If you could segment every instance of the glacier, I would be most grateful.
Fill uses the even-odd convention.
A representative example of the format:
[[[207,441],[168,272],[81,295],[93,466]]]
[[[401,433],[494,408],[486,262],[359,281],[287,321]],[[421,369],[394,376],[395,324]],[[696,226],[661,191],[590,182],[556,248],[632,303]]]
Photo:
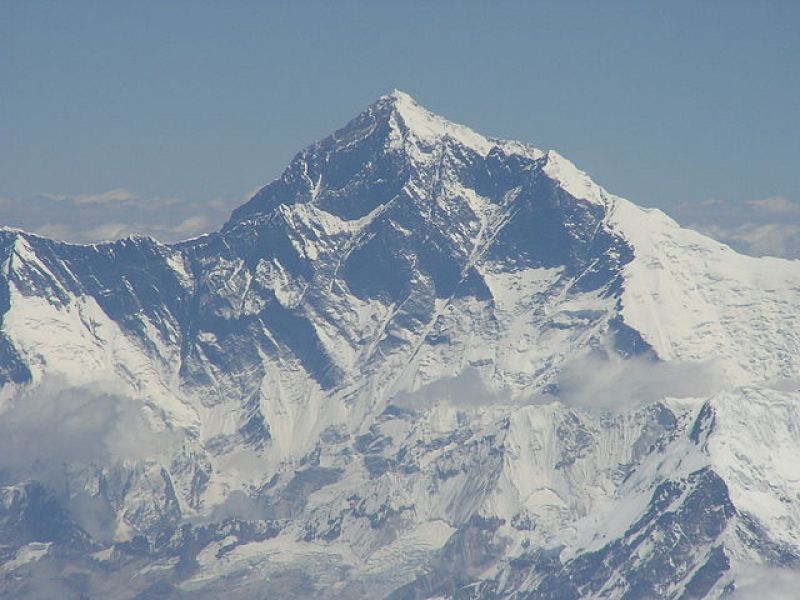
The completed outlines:
[[[0,227],[0,598],[411,598],[614,599],[743,597],[764,579],[795,576],[800,556],[800,261],[744,256],[651,210],[609,193],[557,152],[484,136],[431,113],[400,91],[383,96],[344,127],[296,155],[282,175],[233,212],[222,230],[169,246],[142,235],[102,244],[74,245]]]

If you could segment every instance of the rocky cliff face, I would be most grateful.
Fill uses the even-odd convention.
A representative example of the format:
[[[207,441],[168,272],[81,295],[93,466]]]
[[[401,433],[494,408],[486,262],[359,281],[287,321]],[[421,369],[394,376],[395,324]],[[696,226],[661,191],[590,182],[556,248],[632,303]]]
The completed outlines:
[[[800,561],[800,498],[796,492],[800,358],[800,262],[749,258],[605,191],[560,155],[518,143],[489,139],[428,112],[403,93],[384,96],[341,130],[297,155],[282,176],[236,210],[221,231],[168,247],[146,237],[90,246],[67,245],[14,230],[0,230],[0,463],[0,597],[228,597],[677,598],[720,597],[767,568],[792,568]]]

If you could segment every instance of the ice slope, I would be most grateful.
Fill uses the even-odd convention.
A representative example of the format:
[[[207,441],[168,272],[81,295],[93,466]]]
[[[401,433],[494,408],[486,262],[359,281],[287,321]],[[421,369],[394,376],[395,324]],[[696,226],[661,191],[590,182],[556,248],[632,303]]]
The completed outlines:
[[[429,112],[397,90],[380,99],[336,133],[297,154],[283,174],[235,211],[221,231],[171,246],[140,237],[92,246],[67,245],[8,228],[0,231],[0,428],[17,446],[46,431],[32,460],[17,459],[4,466],[0,597],[33,597],[31,582],[45,576],[69,588],[68,573],[80,572],[84,595],[99,597],[252,597],[266,593],[284,597],[636,598],[720,597],[750,565],[797,566],[800,547],[794,454],[800,447],[795,428],[800,370],[800,262],[745,257],[670,220],[608,193],[558,153],[483,136]],[[73,451],[89,433],[97,440],[91,456]],[[35,528],[44,507],[59,507],[56,517]]]

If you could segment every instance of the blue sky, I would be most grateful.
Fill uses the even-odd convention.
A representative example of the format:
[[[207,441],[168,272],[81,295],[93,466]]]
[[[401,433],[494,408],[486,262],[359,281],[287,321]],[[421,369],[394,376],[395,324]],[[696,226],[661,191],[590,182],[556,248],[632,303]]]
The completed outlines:
[[[188,214],[209,216],[194,229],[213,226],[249,191],[274,179],[298,150],[342,125],[380,95],[397,86],[429,108],[486,134],[519,139],[562,152],[608,189],[644,205],[661,206],[675,213],[710,200],[734,213],[753,201],[779,197],[793,206],[800,198],[800,46],[798,2],[565,2],[290,2],[30,2],[0,0],[0,222],[12,223],[32,198],[87,198],[125,194],[152,207],[165,199]]]

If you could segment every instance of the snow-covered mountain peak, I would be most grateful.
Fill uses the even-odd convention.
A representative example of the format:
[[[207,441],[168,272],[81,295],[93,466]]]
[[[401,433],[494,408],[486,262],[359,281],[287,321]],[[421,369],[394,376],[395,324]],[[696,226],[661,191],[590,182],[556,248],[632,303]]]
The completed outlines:
[[[431,112],[419,104],[409,95],[396,89],[387,95],[383,96],[371,107],[378,116],[382,115],[387,116],[392,120],[392,126],[398,129],[401,135],[412,137],[421,142],[433,145],[447,138],[475,151],[482,155],[486,155],[497,143],[463,125],[457,124]]]
[[[466,126],[452,121],[440,115],[434,113],[418,103],[413,97],[402,91],[395,89],[377,100],[368,110],[378,116],[389,117],[392,121],[392,126],[398,128],[401,136],[410,137],[417,141],[433,146],[448,141],[458,144],[475,152],[484,157],[495,148],[509,154],[518,154],[534,160],[543,156],[542,151],[530,145],[515,141],[499,139],[483,135]]]
[[[430,196],[430,190],[422,190],[435,183],[452,188],[489,186],[496,188],[495,182],[502,180],[505,193],[511,184],[522,185],[526,173],[536,171],[543,172],[569,192],[576,191],[577,197],[598,203],[600,193],[587,177],[563,158],[554,166],[555,159],[529,144],[487,137],[466,126],[455,123],[426,109],[404,92],[395,90],[378,99],[340,129],[299,153],[278,180],[261,189],[251,200],[233,212],[226,229],[257,215],[270,215],[278,205],[312,204],[347,220],[361,219],[382,204],[408,192]]]
[[[719,598],[736,581],[735,560],[775,565],[800,564],[800,508],[792,495],[799,474],[788,465],[798,446],[797,391],[772,392],[763,382],[800,378],[800,262],[749,258],[605,191],[559,153],[491,139],[428,111],[401,91],[381,97],[341,129],[297,154],[283,173],[237,210],[223,230],[170,246],[142,236],[82,247],[0,227],[0,458],[30,449],[12,479],[0,479],[0,598],[20,598],[27,579],[80,569],[95,598],[129,588],[143,598],[171,589],[175,598],[396,598]],[[62,496],[50,499],[27,462],[63,469]],[[758,452],[773,433],[779,452]],[[93,438],[100,457],[82,451]],[[45,511],[54,515],[33,531]]]

